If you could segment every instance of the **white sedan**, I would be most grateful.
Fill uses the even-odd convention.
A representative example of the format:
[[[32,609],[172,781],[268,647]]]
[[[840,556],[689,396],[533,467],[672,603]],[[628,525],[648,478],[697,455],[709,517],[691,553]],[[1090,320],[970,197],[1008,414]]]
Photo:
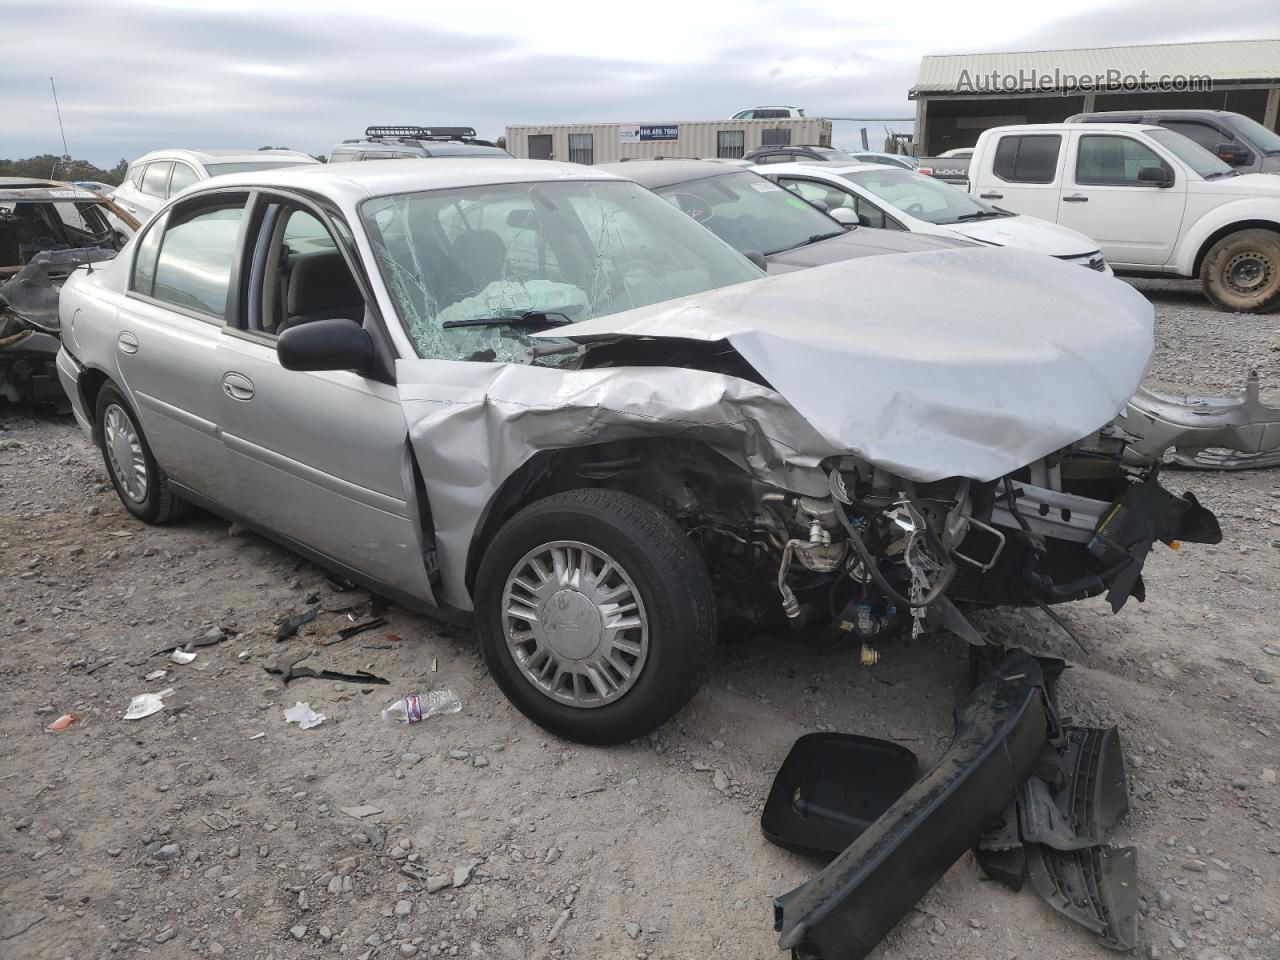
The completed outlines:
[[[1079,232],[1033,217],[1013,213],[988,204],[956,187],[922,174],[877,164],[827,164],[787,163],[758,168],[760,173],[823,208],[838,220],[863,226],[969,240],[994,246],[1007,246],[1041,253],[1107,273],[1111,272],[1095,242]]]

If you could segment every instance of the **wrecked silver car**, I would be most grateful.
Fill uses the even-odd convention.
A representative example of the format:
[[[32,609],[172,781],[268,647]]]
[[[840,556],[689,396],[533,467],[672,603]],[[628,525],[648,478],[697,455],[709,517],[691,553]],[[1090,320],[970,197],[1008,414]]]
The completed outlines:
[[[1014,250],[961,249],[859,260],[768,278],[732,248],[641,186],[581,166],[497,159],[481,164],[443,159],[254,172],[205,182],[161,209],[117,260],[64,286],[59,371],[81,425],[97,440],[122,503],[144,522],[164,522],[194,503],[250,526],[385,596],[445,615],[472,613],[493,678],[522,712],[554,733],[583,742],[620,742],[654,729],[691,699],[706,675],[717,626],[789,624],[828,647],[847,645],[867,656],[902,632],[945,628],[980,642],[961,605],[1048,604],[1106,593],[1115,609],[1142,592],[1141,567],[1155,543],[1220,538],[1212,513],[1159,487],[1156,469],[1125,466],[1124,441],[1101,432],[1136,390],[1153,350],[1151,305],[1120,281]]]
[[[91,192],[68,184],[24,178],[0,178],[0,397],[11,402],[51,402],[58,405],[67,403],[54,371],[54,363],[59,347],[58,291],[65,279],[78,267],[114,258],[119,244],[105,217],[108,210],[116,211],[115,205]]]

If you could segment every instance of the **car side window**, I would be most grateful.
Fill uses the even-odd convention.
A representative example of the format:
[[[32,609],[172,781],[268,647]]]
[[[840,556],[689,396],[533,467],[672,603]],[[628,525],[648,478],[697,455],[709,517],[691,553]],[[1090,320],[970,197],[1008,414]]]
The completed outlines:
[[[365,311],[364,297],[344,257],[324,223],[308,209],[272,202],[263,217],[250,280],[251,286],[246,320],[249,331],[273,337],[294,326],[318,320],[342,319],[363,322]]]
[[[173,305],[221,319],[225,319],[231,274],[237,252],[239,232],[244,213],[243,198],[232,202],[171,213],[162,237],[155,268],[151,297]]]
[[[147,165],[140,187],[141,192],[150,196],[161,198],[166,196],[167,183],[173,164],[169,161],[157,161]]]
[[[150,226],[137,245],[130,284],[131,290],[148,296],[152,296],[156,262],[163,230],[163,220]]]
[[[1076,161],[1076,183],[1086,185],[1147,186],[1139,177],[1140,170],[1151,167],[1168,169],[1161,157],[1144,144],[1128,136],[1104,134],[1088,134],[1080,137]]]
[[[177,194],[183,189],[197,182],[198,177],[194,169],[185,163],[175,161],[170,181],[168,195],[173,196]]]
[[[997,177],[1008,182],[1049,184],[1055,180],[1062,137],[1056,134],[1003,135],[997,146],[993,163],[993,171]]]
[[[1219,130],[1208,124],[1194,121],[1163,120],[1160,125],[1168,129],[1183,135],[1216,155],[1218,145],[1222,143],[1234,143],[1238,142],[1236,137],[1224,131]]]

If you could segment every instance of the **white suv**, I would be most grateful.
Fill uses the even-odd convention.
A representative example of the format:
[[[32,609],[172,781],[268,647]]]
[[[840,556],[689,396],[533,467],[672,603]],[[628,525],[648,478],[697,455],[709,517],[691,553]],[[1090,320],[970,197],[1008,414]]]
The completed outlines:
[[[218,175],[318,163],[314,157],[300,151],[282,150],[199,150],[170,149],[150,152],[132,163],[121,186],[113,192],[112,200],[143,223],[169,198],[192,184]],[[130,236],[133,231],[113,216],[111,225],[121,237]]]

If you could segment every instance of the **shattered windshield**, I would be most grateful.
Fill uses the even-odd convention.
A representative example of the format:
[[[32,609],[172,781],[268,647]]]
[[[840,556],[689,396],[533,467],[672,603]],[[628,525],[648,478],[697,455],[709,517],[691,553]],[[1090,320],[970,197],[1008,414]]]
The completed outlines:
[[[1007,216],[1008,214],[978,200],[959,188],[919,173],[886,167],[872,171],[845,173],[843,177],[906,214],[927,222],[940,225]]]
[[[371,199],[361,204],[361,216],[385,281],[408,333],[423,358],[529,362],[533,346],[545,349],[555,343],[530,335],[566,321],[575,322],[758,278],[762,275],[749,261],[657,196],[631,182],[569,180],[482,186],[411,193]],[[522,315],[548,315],[542,326]]]
[[[844,228],[804,200],[753,172],[744,171],[688,181],[659,188],[655,192],[740,251],[769,255],[791,249],[820,237],[831,237],[844,233]]]

